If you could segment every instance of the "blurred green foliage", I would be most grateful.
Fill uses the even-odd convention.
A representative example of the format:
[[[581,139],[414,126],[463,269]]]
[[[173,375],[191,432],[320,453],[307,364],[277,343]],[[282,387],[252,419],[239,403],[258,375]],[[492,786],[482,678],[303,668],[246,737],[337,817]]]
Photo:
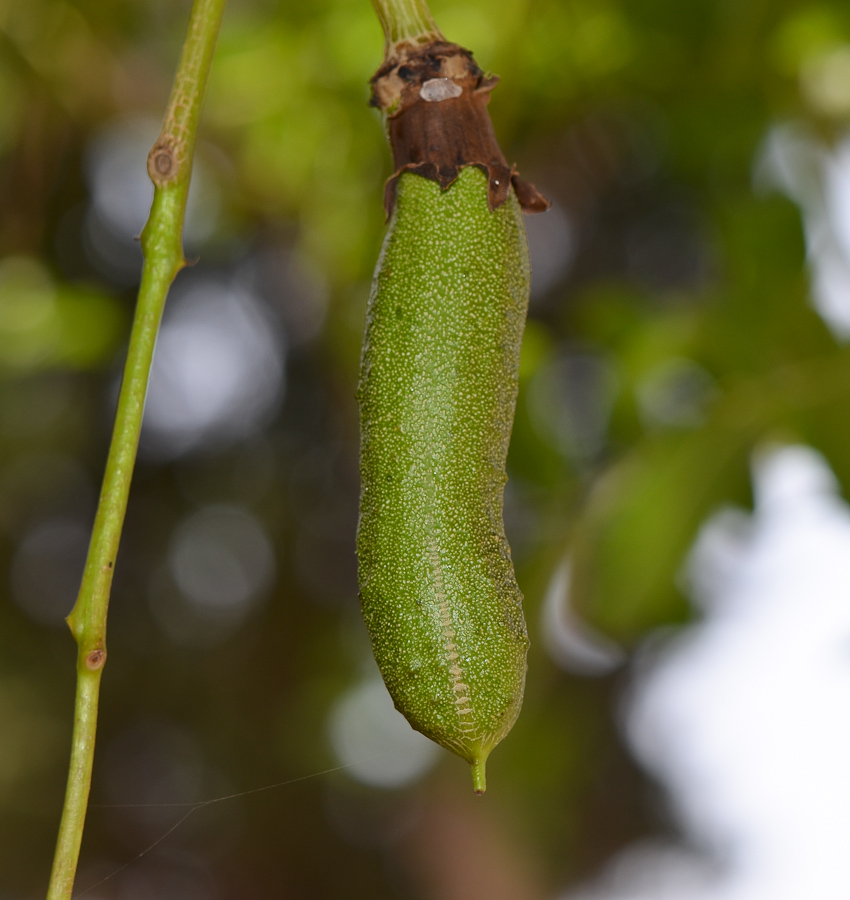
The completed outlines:
[[[528,222],[538,280],[525,347],[505,514],[534,638],[526,707],[514,732],[494,756],[486,807],[468,797],[464,767],[447,758],[424,781],[405,789],[368,788],[340,771],[200,811],[162,845],[97,890],[101,897],[494,897],[491,878],[502,878],[506,898],[544,897],[582,877],[628,840],[669,827],[619,740],[613,714],[628,667],[595,679],[564,671],[546,653],[539,610],[554,570],[570,559],[572,605],[627,649],[656,627],[688,619],[680,572],[701,522],[724,504],[748,504],[751,453],[766,441],[801,440],[823,451],[844,485],[850,485],[850,352],[812,306],[816,259],[811,209],[824,211],[826,171],[850,119],[850,10],[840,2],[730,0],[433,0],[433,13],[445,32],[503,78],[490,107],[506,155],[553,200],[557,211]],[[380,61],[382,37],[368,0],[232,0],[225,19],[202,126],[198,190],[204,194],[186,245],[201,261],[177,282],[250,285],[287,343],[286,394],[251,430],[171,456],[142,453],[116,576],[93,803],[183,803],[310,775],[339,764],[328,741],[328,718],[348,686],[373,675],[356,600],[354,545],[358,486],[355,384],[365,299],[382,232],[381,188],[390,166],[380,120],[367,106],[369,77]],[[51,595],[70,610],[105,453],[116,380],[132,307],[138,250],[108,222],[141,204],[126,176],[106,181],[105,134],[156,133],[189,11],[184,0],[0,0],[0,562],[8,576],[0,585],[0,888],[8,898],[38,897],[46,881],[61,801],[72,698],[73,644],[57,613],[31,599]],[[240,622],[193,613],[173,560],[179,527],[196,511],[223,505],[249,511],[274,547],[278,579]],[[83,847],[81,888],[107,875],[161,836],[178,817],[167,809],[146,815],[94,807]],[[794,169],[797,193],[765,162],[772,137],[791,122],[813,149],[810,169]],[[131,169],[144,175],[145,145]],[[451,827],[456,856],[442,838]]]

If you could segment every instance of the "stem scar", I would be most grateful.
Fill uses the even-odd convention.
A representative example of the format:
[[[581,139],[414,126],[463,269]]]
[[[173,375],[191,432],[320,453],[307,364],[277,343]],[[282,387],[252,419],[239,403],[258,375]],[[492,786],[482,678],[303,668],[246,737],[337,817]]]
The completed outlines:
[[[162,187],[171,182],[176,181],[180,171],[181,155],[180,143],[170,135],[166,134],[160,136],[148,155],[147,167],[149,176],[156,187]]]
[[[102,668],[106,659],[106,651],[103,649],[96,649],[87,654],[85,661],[86,668],[91,671],[96,671]]]

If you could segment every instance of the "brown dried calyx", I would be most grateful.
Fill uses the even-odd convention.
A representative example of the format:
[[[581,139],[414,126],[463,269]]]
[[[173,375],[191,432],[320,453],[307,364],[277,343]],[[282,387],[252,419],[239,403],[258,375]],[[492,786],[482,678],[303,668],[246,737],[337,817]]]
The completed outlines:
[[[477,66],[470,52],[457,45],[442,40],[422,45],[403,43],[395,46],[393,56],[387,60],[371,79],[372,93],[371,104],[385,111],[395,171],[386,184],[384,202],[388,217],[394,205],[398,178],[406,170],[437,181],[444,191],[457,177],[461,167],[475,165],[484,171],[489,181],[488,198],[493,210],[505,202],[512,184],[523,211],[529,213],[542,212],[551,206],[533,185],[522,180],[514,166],[508,166],[496,139],[487,108],[490,93],[499,81],[497,76],[487,75]]]

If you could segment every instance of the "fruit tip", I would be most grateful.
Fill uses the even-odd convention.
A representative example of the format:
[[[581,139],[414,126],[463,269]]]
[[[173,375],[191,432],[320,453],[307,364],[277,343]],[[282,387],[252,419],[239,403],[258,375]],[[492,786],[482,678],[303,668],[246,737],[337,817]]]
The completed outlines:
[[[472,771],[473,787],[475,795],[481,795],[485,793],[486,787],[486,776],[485,772],[486,762],[486,757],[480,757],[471,762]]]

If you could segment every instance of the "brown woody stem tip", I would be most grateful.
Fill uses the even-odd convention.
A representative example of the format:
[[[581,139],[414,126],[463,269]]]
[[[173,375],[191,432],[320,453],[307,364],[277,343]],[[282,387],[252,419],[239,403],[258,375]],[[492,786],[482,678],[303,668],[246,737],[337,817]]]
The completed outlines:
[[[485,74],[476,63],[471,53],[458,45],[439,39],[424,44],[400,43],[371,79],[372,93],[370,104],[384,111],[394,162],[394,172],[385,186],[385,209],[389,217],[394,205],[397,180],[403,172],[409,171],[438,182],[444,191],[456,179],[461,168],[471,165],[479,167],[489,178],[488,197],[490,208],[494,209],[504,203],[512,185],[523,210],[528,213],[542,212],[551,206],[533,185],[521,179],[515,166],[509,166],[498,144],[487,108],[490,93],[498,82],[498,77]]]

